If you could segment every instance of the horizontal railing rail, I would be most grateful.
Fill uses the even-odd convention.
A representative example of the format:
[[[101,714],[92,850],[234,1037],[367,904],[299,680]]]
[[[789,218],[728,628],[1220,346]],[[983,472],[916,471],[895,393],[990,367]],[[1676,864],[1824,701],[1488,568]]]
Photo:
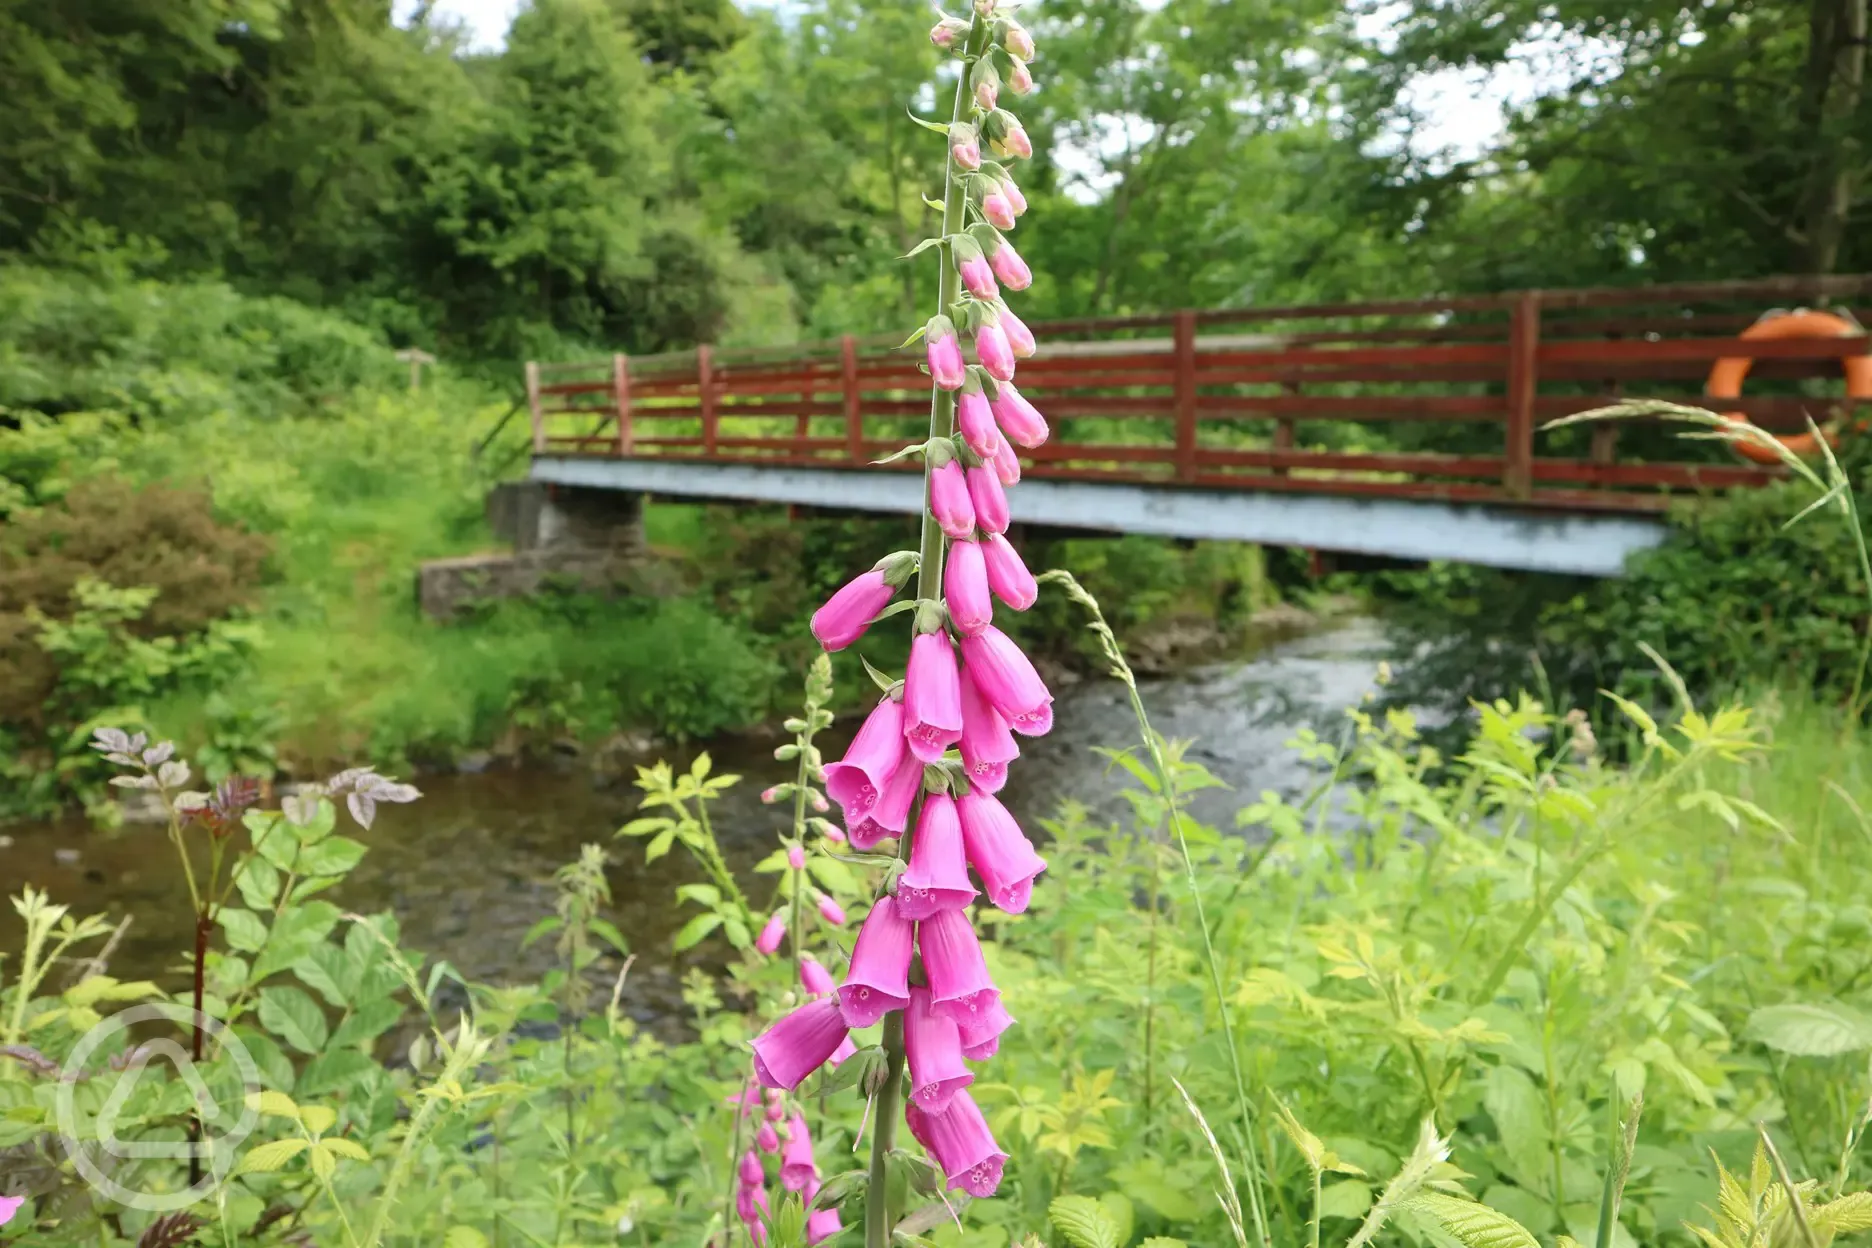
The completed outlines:
[[[1751,394],[1718,405],[1782,434],[1845,415],[1838,382],[1843,360],[1868,353],[1867,335],[1753,340],[1741,336],[1762,314],[1808,301],[1852,319],[1851,302],[1872,296],[1872,274],[1754,281],[1544,291],[1309,306],[1211,309],[1033,324],[1040,353],[1019,365],[1016,383],[1053,422],[1053,438],[1022,457],[1035,475],[1205,487],[1504,502],[1570,508],[1655,511],[1679,493],[1765,484],[1779,471],[1742,462],[1724,447],[1611,424],[1543,433],[1551,420],[1636,397],[1702,405],[1702,381],[1718,359],[1750,358]],[[623,456],[859,468],[921,436],[930,401],[920,350],[885,335],[783,347],[714,348],[630,358],[528,363],[526,389],[536,455]]]

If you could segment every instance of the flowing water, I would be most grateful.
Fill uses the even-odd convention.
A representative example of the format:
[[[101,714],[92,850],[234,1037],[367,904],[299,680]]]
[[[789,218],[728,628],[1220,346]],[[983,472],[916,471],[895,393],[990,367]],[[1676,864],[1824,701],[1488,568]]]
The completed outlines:
[[[373,830],[342,829],[371,846],[361,865],[329,898],[350,911],[396,913],[406,945],[448,960],[469,980],[492,981],[537,977],[552,961],[550,940],[522,950],[521,937],[553,905],[552,873],[592,841],[611,849],[612,918],[639,955],[630,979],[632,1008],[647,1020],[680,1011],[680,978],[690,966],[709,966],[709,953],[672,954],[669,939],[687,916],[671,894],[698,871],[680,849],[646,867],[640,840],[613,840],[614,831],[633,815],[640,793],[630,785],[569,762],[565,767],[417,777],[424,796],[413,805],[382,808]],[[1144,684],[1144,698],[1160,734],[1196,740],[1191,755],[1230,787],[1196,794],[1195,816],[1228,828],[1234,810],[1266,790],[1297,797],[1318,780],[1284,745],[1298,727],[1331,725],[1369,689],[1384,645],[1376,625],[1357,619],[1226,662],[1205,663]],[[119,978],[151,978],[180,989],[193,926],[186,890],[164,828],[140,824],[103,834],[76,820],[10,827],[0,860],[9,894],[33,883],[76,911],[135,916],[110,963]],[[1001,797],[1030,828],[1071,796],[1102,818],[1123,819],[1126,777],[1093,750],[1136,743],[1135,723],[1124,689],[1114,681],[1090,678],[1056,689],[1056,730],[1037,742],[1022,738],[1023,757]],[[750,872],[790,820],[790,807],[766,807],[757,800],[761,788],[791,776],[792,766],[773,761],[771,738],[736,737],[657,752],[680,767],[708,748],[717,773],[736,772],[746,779],[710,809],[724,851],[758,906],[770,895],[771,879]],[[838,757],[856,724],[843,720],[820,739],[827,759]],[[9,914],[0,930],[0,949],[18,949],[19,923]]]

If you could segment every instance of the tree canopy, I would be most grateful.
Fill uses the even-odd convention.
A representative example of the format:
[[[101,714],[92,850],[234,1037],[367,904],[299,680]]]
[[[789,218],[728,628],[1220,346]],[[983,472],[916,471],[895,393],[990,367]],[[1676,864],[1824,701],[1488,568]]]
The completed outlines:
[[[480,53],[425,6],[398,26],[386,0],[176,0],[160,5],[0,2],[0,251],[52,263],[124,265],[150,277],[221,277],[240,287],[334,307],[403,340],[493,362],[594,344],[645,352],[710,339],[759,343],[895,324],[924,301],[929,274],[903,256],[930,227],[935,153],[906,108],[935,108],[937,59],[923,38],[931,12],[907,0],[813,0],[776,10],[711,0],[530,0],[498,52]],[[1020,173],[1039,224],[1037,313],[1067,315],[1245,302],[1853,269],[1872,263],[1858,228],[1866,217],[1865,0],[1284,0],[1247,6],[1200,0],[1047,0],[1032,11],[1046,69],[1036,101],[1040,160]],[[1423,139],[1424,84],[1476,82],[1506,71],[1533,78],[1533,95],[1482,150],[1440,151]]]

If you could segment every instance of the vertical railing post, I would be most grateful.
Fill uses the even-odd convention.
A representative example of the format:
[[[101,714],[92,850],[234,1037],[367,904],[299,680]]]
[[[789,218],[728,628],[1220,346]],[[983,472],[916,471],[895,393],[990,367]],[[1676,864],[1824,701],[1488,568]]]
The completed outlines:
[[[714,458],[717,447],[717,416],[712,371],[712,346],[705,343],[697,347],[697,367],[699,407],[702,430],[703,453],[705,457]]]
[[[1295,444],[1295,418],[1291,415],[1277,415],[1272,440],[1272,448],[1277,451],[1291,451]],[[1299,395],[1301,391],[1300,382],[1282,382],[1282,392],[1285,397],[1292,397]],[[1275,476],[1287,476],[1289,469],[1284,465],[1278,465],[1271,470]]]
[[[617,453],[621,456],[630,456],[634,449],[634,435],[629,380],[629,363],[627,354],[619,353],[613,355],[612,365],[614,399],[617,423]]]
[[[1590,460],[1597,464],[1612,464],[1617,458],[1618,422],[1613,420],[1598,421],[1593,425],[1589,453]],[[1607,406],[1623,401],[1622,382],[1615,377],[1605,380],[1605,400]],[[1615,331],[1608,334],[1608,340],[1617,341],[1624,336]]]
[[[1526,291],[1519,295],[1513,307],[1510,324],[1503,485],[1506,492],[1511,498],[1526,499],[1532,494],[1535,403],[1538,374],[1537,365],[1540,337],[1540,297],[1538,291]]]
[[[534,454],[544,454],[546,450],[546,434],[541,404],[539,364],[529,360],[525,366],[525,381],[532,433]]]
[[[1194,481],[1197,471],[1196,375],[1195,310],[1186,309],[1176,313],[1175,326],[1174,404],[1176,449],[1176,479],[1183,482]]]
[[[847,456],[853,464],[861,464],[864,459],[864,450],[859,388],[858,384],[856,343],[852,335],[846,333],[841,340],[841,367]]]

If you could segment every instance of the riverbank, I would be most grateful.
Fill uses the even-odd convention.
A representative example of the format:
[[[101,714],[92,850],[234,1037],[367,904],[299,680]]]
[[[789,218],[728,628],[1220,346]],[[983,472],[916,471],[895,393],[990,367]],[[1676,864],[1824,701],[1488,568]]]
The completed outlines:
[[[397,913],[407,943],[450,962],[472,981],[513,982],[536,979],[554,965],[549,946],[521,947],[526,930],[553,905],[553,873],[589,842],[608,847],[615,919],[637,956],[630,1007],[647,1018],[679,1011],[682,974],[717,955],[671,953],[669,939],[687,917],[673,891],[691,872],[679,854],[645,864],[635,846],[611,838],[638,807],[634,768],[663,758],[684,769],[706,749],[716,770],[744,777],[717,806],[715,824],[725,854],[753,897],[763,901],[772,881],[753,872],[787,815],[758,801],[759,790],[783,777],[766,733],[738,733],[681,746],[645,742],[640,750],[618,750],[601,769],[571,755],[545,756],[529,765],[421,776],[422,800],[384,811],[370,830],[355,833],[371,850],[330,899],[349,911]],[[1145,692],[1163,734],[1196,742],[1190,753],[1229,787],[1193,795],[1194,815],[1223,827],[1246,797],[1266,790],[1295,798],[1317,782],[1316,770],[1284,747],[1296,731],[1342,723],[1341,709],[1363,699],[1385,650],[1383,635],[1371,621],[1350,618],[1305,636],[1265,641],[1252,655],[1198,664],[1147,682]],[[115,974],[178,986],[176,967],[193,929],[186,895],[163,828],[140,823],[103,831],[75,818],[9,826],[0,869],[47,889],[77,912],[135,916],[115,956]],[[1095,823],[1124,821],[1123,777],[1095,749],[1123,738],[1132,713],[1120,685],[1092,677],[1059,683],[1055,733],[1024,743],[1020,782],[1003,795],[1024,825],[1040,830],[1070,804]],[[828,757],[836,757],[857,725],[848,718],[822,738]]]

